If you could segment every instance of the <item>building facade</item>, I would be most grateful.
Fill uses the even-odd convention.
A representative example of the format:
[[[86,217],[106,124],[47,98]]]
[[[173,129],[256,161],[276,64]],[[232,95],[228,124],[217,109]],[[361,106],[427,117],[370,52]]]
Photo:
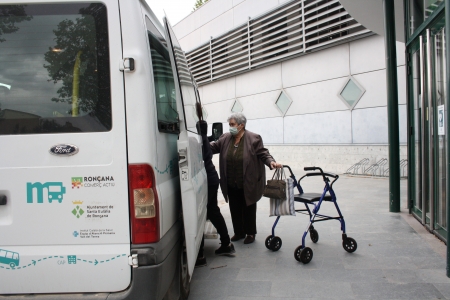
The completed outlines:
[[[174,26],[175,32],[186,55],[197,82],[208,123],[226,122],[227,117],[234,111],[242,111],[248,119],[247,128],[262,135],[265,144],[277,160],[296,168],[312,165],[321,166],[327,170],[342,173],[362,159],[369,159],[367,166],[380,160],[388,158],[388,136],[385,55],[384,38],[364,27],[347,12],[338,0],[270,0],[266,1],[250,0],[211,0]],[[401,159],[407,159],[407,125],[405,43],[397,42]]]

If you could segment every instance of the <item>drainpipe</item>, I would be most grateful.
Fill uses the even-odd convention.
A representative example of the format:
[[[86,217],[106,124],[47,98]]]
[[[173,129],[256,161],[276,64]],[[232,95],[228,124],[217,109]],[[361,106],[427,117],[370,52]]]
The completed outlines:
[[[450,125],[448,115],[450,100],[449,93],[450,89],[450,50],[448,46],[450,43],[450,39],[449,35],[450,31],[450,8],[450,0],[445,0],[445,40],[446,58],[447,56],[446,65],[446,97],[445,102],[447,113],[447,122],[446,126],[447,142],[447,152],[446,161],[447,165],[446,174],[447,179],[446,182],[446,213],[447,235],[447,254],[446,271],[447,277],[450,277],[450,249],[449,245],[450,239],[450,196],[448,192],[450,188],[449,176],[450,174],[450,157],[448,149],[450,149],[450,139],[447,137],[450,132]]]
[[[399,128],[398,105],[398,89],[397,70],[396,47],[394,0],[383,0],[385,33],[386,70],[387,88],[388,131],[389,151],[389,212],[400,212],[400,179]]]

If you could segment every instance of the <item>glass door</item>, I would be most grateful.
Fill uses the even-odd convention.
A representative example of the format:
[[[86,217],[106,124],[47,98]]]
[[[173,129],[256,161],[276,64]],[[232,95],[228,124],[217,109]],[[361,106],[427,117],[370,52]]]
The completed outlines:
[[[445,239],[447,227],[446,220],[446,152],[447,134],[446,130],[447,110],[445,103],[446,95],[446,69],[444,17],[439,17],[408,47],[409,57],[409,66],[410,106],[411,110],[410,117],[413,128],[410,142],[412,192],[412,212],[422,223]]]
[[[434,222],[434,228],[437,234],[445,238],[447,229],[446,218],[446,183],[447,179],[446,172],[446,155],[447,131],[446,133],[447,111],[445,100],[447,95],[446,86],[446,65],[445,42],[445,29],[438,25],[444,25],[443,22],[438,22],[433,35],[434,55],[434,78],[433,97],[435,100],[435,118],[436,136],[435,134],[436,159],[435,163],[436,167],[436,192]]]

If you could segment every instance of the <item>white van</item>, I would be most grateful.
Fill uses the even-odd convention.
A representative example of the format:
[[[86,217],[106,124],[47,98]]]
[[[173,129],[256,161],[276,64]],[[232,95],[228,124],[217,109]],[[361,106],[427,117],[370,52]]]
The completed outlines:
[[[0,298],[15,299],[135,299],[184,299],[188,297],[190,280],[201,240],[206,217],[207,185],[201,150],[201,140],[195,128],[197,117],[194,107],[200,101],[183,53],[167,21],[163,28],[144,0],[132,0],[0,0],[0,254]]]

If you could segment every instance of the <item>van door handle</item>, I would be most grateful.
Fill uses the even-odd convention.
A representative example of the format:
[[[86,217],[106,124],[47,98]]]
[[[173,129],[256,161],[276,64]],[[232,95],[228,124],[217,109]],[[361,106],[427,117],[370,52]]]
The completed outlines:
[[[6,205],[7,203],[7,199],[6,195],[0,195],[0,205]]]

